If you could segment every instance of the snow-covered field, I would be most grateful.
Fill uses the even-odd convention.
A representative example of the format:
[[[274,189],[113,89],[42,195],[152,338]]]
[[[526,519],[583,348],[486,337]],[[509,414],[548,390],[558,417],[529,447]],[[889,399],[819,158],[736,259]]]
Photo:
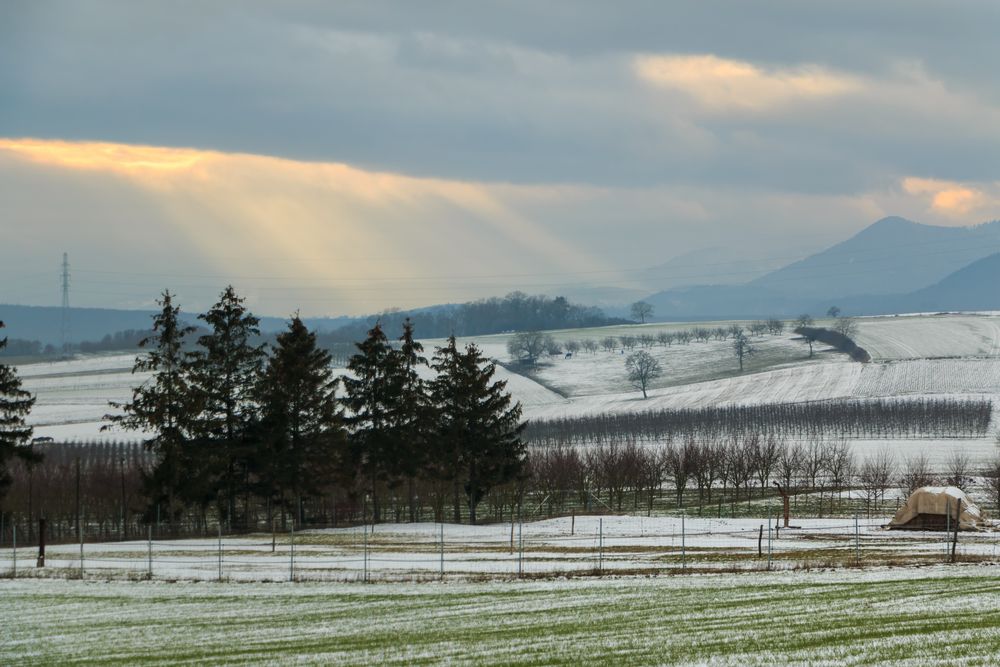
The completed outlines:
[[[861,347],[865,348],[875,361],[948,357],[1000,357],[1000,318],[995,314],[949,314],[893,317],[863,318],[858,320],[858,334],[855,340]]]
[[[1000,663],[1000,568],[994,565],[935,566],[917,569],[879,568],[858,569],[543,580],[398,583],[169,583],[159,581],[0,580],[1,664],[10,664],[420,664],[630,664],[988,665]]]
[[[646,399],[627,383],[621,351],[579,352],[571,358],[550,357],[531,378],[498,366],[497,373],[524,407],[525,417],[531,419],[613,412],[831,400],[835,399],[934,396],[988,398],[1000,405],[1000,318],[997,314],[929,315],[859,319],[859,341],[877,361],[861,365],[819,344],[811,360],[803,343],[790,334],[753,339],[760,351],[743,375],[738,373],[728,340],[650,347],[648,351],[660,360],[665,372]],[[146,377],[131,374],[133,354],[84,357],[68,361],[23,365],[19,370],[27,388],[39,397],[31,418],[37,435],[65,439],[132,439],[135,434],[100,431],[110,401],[128,400],[133,385]],[[653,324],[553,332],[557,340],[601,339],[609,335],[651,333],[693,328],[694,324]],[[958,446],[977,456],[992,452],[992,436],[970,441],[891,443],[908,451],[923,449],[936,461]],[[467,339],[480,345],[486,354],[505,362],[510,360],[506,350],[507,334]],[[442,341],[424,341],[429,355]],[[875,443],[857,443],[866,449]],[[709,328],[726,323],[705,323]]]

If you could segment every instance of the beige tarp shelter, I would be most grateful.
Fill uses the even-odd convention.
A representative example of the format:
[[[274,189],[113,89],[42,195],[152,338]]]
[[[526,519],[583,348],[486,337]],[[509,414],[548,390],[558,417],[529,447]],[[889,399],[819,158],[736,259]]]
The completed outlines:
[[[985,523],[979,509],[960,488],[950,487],[923,487],[914,491],[895,515],[889,525],[890,529],[917,530],[944,530],[948,528],[954,529],[957,514],[960,530],[977,530],[983,527]]]

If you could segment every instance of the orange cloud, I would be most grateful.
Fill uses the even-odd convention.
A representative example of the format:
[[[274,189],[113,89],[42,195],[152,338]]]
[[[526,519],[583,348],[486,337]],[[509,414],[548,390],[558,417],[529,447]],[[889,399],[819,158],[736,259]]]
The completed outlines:
[[[904,178],[902,185],[905,192],[917,196],[930,196],[930,205],[933,210],[948,216],[964,216],[996,204],[996,200],[991,198],[985,191],[959,183],[950,181],[912,177]]]
[[[572,196],[557,189],[434,179],[362,170],[343,163],[298,161],[259,155],[123,144],[0,138],[0,151],[39,165],[87,173],[89,178],[115,178],[148,194],[160,214],[223,270],[240,275],[251,262],[259,275],[288,275],[290,265],[301,282],[329,286],[324,293],[357,294],[359,285],[370,291],[371,307],[417,305],[455,296],[466,285],[440,281],[428,285],[429,277],[451,274],[473,276],[526,273],[542,266],[569,272],[605,268],[606,264],[577,247],[570,239],[558,237],[519,210],[518,198]],[[365,258],[391,258],[390,271],[385,265]],[[481,292],[464,294],[468,298],[485,295]],[[385,294],[371,294],[383,285]],[[424,281],[418,292],[413,281]]]
[[[689,56],[671,55],[645,55],[637,57],[633,63],[634,72],[642,80],[655,86],[674,90],[687,94],[705,108],[718,111],[731,110],[760,111],[784,106],[797,101],[818,99],[842,95],[861,89],[863,85],[858,79],[810,65],[798,68],[766,70],[747,62],[721,58],[710,54]]]

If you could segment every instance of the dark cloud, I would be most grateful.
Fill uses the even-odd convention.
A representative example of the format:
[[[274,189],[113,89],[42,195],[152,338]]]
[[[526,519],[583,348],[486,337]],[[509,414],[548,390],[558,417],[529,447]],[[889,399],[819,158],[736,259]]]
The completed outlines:
[[[976,123],[1000,98],[991,70],[1000,50],[991,32],[1000,9],[988,2],[952,6],[902,0],[882,3],[721,2],[663,3],[502,2],[348,3],[164,3],[103,2],[7,4],[0,34],[0,86],[6,93],[0,116],[3,134],[204,147],[351,163],[371,168],[453,178],[523,182],[575,182],[607,185],[710,184],[792,189],[804,192],[856,192],[881,181],[912,173],[941,178],[998,177],[992,156],[1000,146],[996,123]],[[751,63],[766,70],[816,65],[865,81],[869,92],[827,100],[817,108],[749,115],[703,113],[682,97],[652,96],[630,67],[631,59],[638,53],[710,54]],[[948,96],[960,96],[971,109],[967,114],[940,114],[941,105],[955,105]],[[919,67],[925,82],[906,81],[899,68]]]

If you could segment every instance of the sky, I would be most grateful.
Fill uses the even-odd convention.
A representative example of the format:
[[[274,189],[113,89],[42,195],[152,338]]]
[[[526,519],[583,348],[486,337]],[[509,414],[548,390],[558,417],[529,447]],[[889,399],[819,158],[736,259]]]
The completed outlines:
[[[263,315],[359,314],[525,291],[553,295],[590,286],[642,289],[641,270],[687,254],[775,263],[817,251],[890,214],[938,225],[974,225],[1000,217],[1000,85],[993,70],[1000,59],[1000,5],[994,2],[679,2],[457,2],[138,2],[134,1],[0,2],[0,302],[58,306],[60,257],[70,254],[72,305],[146,309],[168,287],[187,310],[205,309],[229,282]],[[724,262],[685,265],[685,275],[709,284]]]

